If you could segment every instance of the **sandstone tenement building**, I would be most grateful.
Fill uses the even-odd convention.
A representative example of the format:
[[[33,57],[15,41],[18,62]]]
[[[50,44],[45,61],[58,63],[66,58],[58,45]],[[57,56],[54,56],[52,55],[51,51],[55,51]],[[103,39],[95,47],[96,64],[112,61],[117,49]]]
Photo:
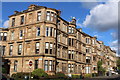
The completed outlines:
[[[81,28],[76,28],[76,20],[73,16],[71,22],[69,22],[60,17],[61,12],[62,11],[51,8],[46,8],[48,7],[33,5],[33,4],[28,7],[28,9],[21,12],[17,11],[15,11],[13,15],[9,16],[9,27],[7,28],[1,28],[0,33],[0,42],[1,52],[2,58],[3,58],[9,61],[8,66],[9,72],[8,72],[11,76],[13,73],[20,72],[28,72],[30,71],[29,64],[28,64],[31,59],[33,63],[31,71],[35,69],[40,68],[44,69],[48,74],[55,74],[55,72],[63,72],[66,74],[77,74],[86,73],[84,74],[91,73],[98,73],[97,70],[97,62],[99,61],[103,61],[103,66],[106,70],[107,71],[113,71],[116,66],[116,52],[112,50],[109,46],[105,46],[103,42],[102,41],[98,41],[96,37],[93,37],[83,32]]]

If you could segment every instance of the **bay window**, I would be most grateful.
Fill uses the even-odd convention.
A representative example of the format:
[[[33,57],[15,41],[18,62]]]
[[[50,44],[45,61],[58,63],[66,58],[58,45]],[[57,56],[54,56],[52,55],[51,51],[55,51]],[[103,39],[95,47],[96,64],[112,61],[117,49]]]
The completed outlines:
[[[54,65],[55,67],[54,62],[56,61],[50,60],[45,60],[44,63],[44,70],[47,71],[53,71],[54,69]]]
[[[52,60],[50,60],[49,63],[49,71],[52,71]]]
[[[52,54],[53,45],[54,44],[50,43],[50,54]]]
[[[52,27],[50,27],[50,36],[52,36],[52,31],[53,33],[52,28]]]
[[[46,36],[48,36],[49,32],[49,28],[47,26],[46,28]]]
[[[54,37],[56,37],[56,29],[54,29]]]
[[[47,20],[50,21],[50,11],[47,11]]]
[[[51,12],[51,21],[54,21],[54,14],[55,13]]]
[[[48,60],[45,60],[44,65],[44,70],[47,71],[48,71]]]
[[[46,36],[53,36],[53,28],[51,27],[46,27]]]

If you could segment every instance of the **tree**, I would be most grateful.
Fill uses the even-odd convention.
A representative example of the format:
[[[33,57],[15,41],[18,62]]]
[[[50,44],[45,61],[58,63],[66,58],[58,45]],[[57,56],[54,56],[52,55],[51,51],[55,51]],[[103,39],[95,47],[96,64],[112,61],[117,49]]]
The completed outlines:
[[[3,74],[7,74],[7,70],[3,67],[2,68],[2,72]]]
[[[120,59],[118,59],[117,62],[117,66],[120,71]]]
[[[117,62],[117,66],[119,73],[120,71],[120,59],[118,59]]]
[[[97,64],[98,71],[98,75],[104,75],[106,71],[102,66],[102,61],[98,61]]]

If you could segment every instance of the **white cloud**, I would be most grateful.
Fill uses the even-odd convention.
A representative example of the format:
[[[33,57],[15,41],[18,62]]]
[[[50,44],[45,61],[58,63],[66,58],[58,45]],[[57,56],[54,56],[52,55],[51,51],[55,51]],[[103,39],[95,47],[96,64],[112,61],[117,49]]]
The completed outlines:
[[[117,46],[118,48],[118,40],[114,40],[116,41],[113,41],[109,44],[114,47]]]
[[[112,32],[111,35],[113,39],[118,39],[118,33],[116,32]]]
[[[86,16],[86,18],[84,22],[83,21],[83,25],[87,27],[91,27],[96,29],[100,31],[106,31],[104,30],[114,29],[118,27],[118,3],[116,2],[112,2],[108,1],[108,2],[105,3],[107,4],[100,4],[96,6],[92,9],[90,10],[90,14]]]
[[[3,25],[4,28],[8,28],[9,26],[9,20],[6,20]]]
[[[82,27],[82,25],[83,24],[79,23],[79,20],[80,18],[76,20],[76,25],[80,27]]]
[[[118,40],[114,40],[116,41],[112,41],[110,44],[111,49],[116,51],[117,55],[120,55],[118,52]]]
[[[95,36],[99,39],[103,37],[97,34],[93,35]]]

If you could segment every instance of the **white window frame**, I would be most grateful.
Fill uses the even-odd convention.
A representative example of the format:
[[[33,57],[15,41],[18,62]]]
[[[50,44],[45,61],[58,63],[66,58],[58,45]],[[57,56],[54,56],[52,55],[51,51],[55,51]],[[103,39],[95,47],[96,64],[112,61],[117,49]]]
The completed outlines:
[[[41,19],[41,11],[38,11],[37,14],[37,21],[40,21]]]
[[[47,11],[46,15],[47,14],[46,16],[47,18],[47,21],[50,21],[50,11]]]

